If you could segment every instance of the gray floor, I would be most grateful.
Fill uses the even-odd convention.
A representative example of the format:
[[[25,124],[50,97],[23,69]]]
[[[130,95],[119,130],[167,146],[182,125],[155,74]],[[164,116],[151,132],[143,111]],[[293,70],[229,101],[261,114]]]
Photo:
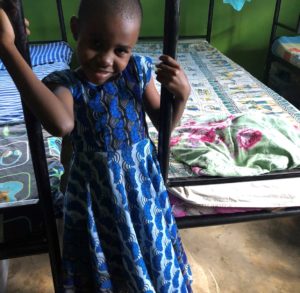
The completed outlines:
[[[300,216],[272,220],[199,228],[181,230],[181,235],[194,275],[194,292],[217,293],[221,292],[274,293],[300,293]],[[47,255],[43,255],[10,260],[10,267],[7,292],[34,293],[47,293],[53,292],[49,263]]]

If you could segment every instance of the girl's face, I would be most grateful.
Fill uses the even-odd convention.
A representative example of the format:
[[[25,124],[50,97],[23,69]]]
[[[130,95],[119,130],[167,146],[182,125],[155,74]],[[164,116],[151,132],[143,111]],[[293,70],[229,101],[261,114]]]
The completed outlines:
[[[88,81],[98,85],[101,85],[108,81],[112,80],[118,76],[126,67],[131,56],[132,50],[137,41],[140,27],[140,23],[139,19],[128,19],[120,15],[112,16],[111,14],[103,17],[101,17],[95,13],[84,23],[79,25],[78,19],[74,16],[71,20],[71,29],[75,39],[77,40],[77,56],[80,67]]]

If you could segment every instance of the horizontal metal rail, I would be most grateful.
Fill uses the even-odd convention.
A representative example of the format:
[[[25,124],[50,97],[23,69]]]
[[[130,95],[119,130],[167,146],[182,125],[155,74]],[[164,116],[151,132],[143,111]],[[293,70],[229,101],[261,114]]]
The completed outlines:
[[[227,183],[242,182],[252,181],[267,180],[277,179],[290,178],[300,177],[300,169],[295,169],[291,170],[288,170],[273,172],[265,174],[254,176],[230,177],[218,177],[198,176],[186,177],[168,178],[167,184],[169,187],[198,185],[217,184]]]
[[[212,215],[188,216],[180,218],[176,218],[176,222],[179,229],[191,228],[230,224],[245,222],[261,220],[265,220],[275,218],[293,216],[300,216],[300,207],[295,207],[293,208],[287,208],[279,210],[267,210],[257,211],[238,213],[222,214]]]

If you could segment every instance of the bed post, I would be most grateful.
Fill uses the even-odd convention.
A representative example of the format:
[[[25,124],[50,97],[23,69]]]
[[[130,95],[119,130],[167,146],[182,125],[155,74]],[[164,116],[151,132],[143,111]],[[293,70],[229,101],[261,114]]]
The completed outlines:
[[[281,0],[276,0],[276,3],[273,18],[271,33],[269,42],[268,49],[266,65],[264,73],[264,83],[267,85],[269,81],[269,76],[271,67],[272,59],[272,44],[276,35],[277,28],[280,10],[281,4]]]
[[[171,131],[172,109],[172,105],[173,95],[163,86],[161,90],[161,95],[159,132],[158,155],[160,163],[162,173],[165,183],[167,184],[168,177],[169,157],[169,143]],[[163,49],[163,53],[172,57],[176,59],[176,50],[178,37],[179,23],[179,12],[180,0],[165,0],[164,32]]]
[[[45,153],[41,124],[33,114],[28,109],[22,101],[24,116],[28,137],[35,176],[39,198],[39,203],[43,216],[47,238],[48,248],[50,261],[53,277],[55,292],[60,292],[62,283],[61,260],[59,244],[53,208],[51,191]],[[22,4],[21,0],[8,0],[0,3],[7,13],[13,25],[16,37],[16,46],[29,65],[31,65],[26,34],[23,20],[24,18]]]
[[[61,0],[56,0],[57,9],[58,13],[60,28],[61,36],[63,41],[67,42],[67,37],[65,23],[64,17],[63,13],[62,4]]]
[[[214,4],[214,0],[210,0],[209,3],[209,8],[208,19],[207,26],[206,39],[210,44],[211,38],[212,24],[213,20]]]

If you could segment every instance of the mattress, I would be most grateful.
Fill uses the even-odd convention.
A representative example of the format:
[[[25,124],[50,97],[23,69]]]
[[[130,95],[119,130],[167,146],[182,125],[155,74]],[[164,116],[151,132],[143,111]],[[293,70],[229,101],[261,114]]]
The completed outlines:
[[[300,68],[300,36],[284,36],[277,38],[272,45],[272,50],[273,54],[283,59],[289,63],[299,68]]]
[[[292,127],[299,127],[300,117],[300,111],[282,97],[263,84],[242,68],[204,40],[187,40],[180,41],[177,47],[177,59],[185,71],[192,87],[192,91],[179,126],[185,121],[192,120],[196,117],[210,117],[214,115],[238,115],[254,112],[263,115],[275,117],[289,122]],[[249,182],[204,186],[198,186],[179,188],[170,188],[171,192],[189,204],[210,207],[241,207],[252,208],[259,207],[300,206],[300,199],[297,195],[295,189],[278,194],[278,184],[281,184],[283,191],[286,181],[281,179],[276,181],[270,180],[254,183]],[[171,150],[169,174],[169,178],[196,176],[191,167],[176,160],[172,154],[172,143],[177,127],[171,138]],[[136,47],[136,53],[150,56],[156,64],[162,51],[162,42],[146,42],[142,41]],[[157,132],[149,120],[149,132],[153,140],[157,145]],[[257,194],[257,190],[265,190],[259,201],[253,194]],[[298,179],[290,179],[289,184],[300,187]],[[248,191],[237,197],[231,195],[239,194],[238,190]],[[160,85],[156,83],[159,91]]]

